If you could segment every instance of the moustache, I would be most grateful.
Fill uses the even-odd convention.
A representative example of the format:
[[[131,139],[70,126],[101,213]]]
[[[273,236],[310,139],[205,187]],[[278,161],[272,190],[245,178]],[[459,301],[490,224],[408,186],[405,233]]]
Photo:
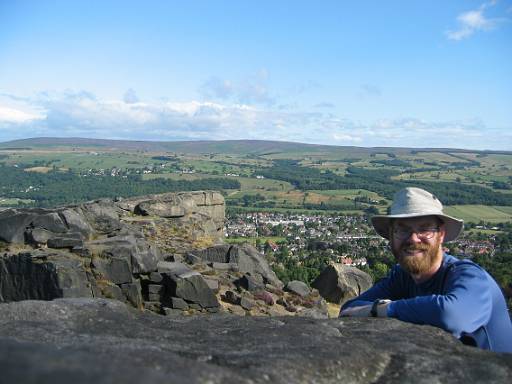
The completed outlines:
[[[431,246],[423,244],[419,244],[417,245],[406,245],[402,247],[402,250],[406,252],[423,251],[427,251],[431,248],[429,247]]]

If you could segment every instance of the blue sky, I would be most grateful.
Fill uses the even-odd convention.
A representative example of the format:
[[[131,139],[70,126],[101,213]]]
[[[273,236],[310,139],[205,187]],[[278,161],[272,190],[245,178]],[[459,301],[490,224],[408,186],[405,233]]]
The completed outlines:
[[[100,1],[0,0],[0,141],[39,136],[78,137],[149,140],[200,140],[249,139],[281,140],[323,144],[368,146],[431,147],[512,150],[512,0],[484,1],[412,1],[408,0],[370,1]]]

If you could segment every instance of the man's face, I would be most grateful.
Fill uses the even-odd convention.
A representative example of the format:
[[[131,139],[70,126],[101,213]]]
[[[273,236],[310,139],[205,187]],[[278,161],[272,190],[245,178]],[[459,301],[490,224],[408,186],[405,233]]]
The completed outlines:
[[[434,265],[442,258],[442,252],[441,245],[444,239],[445,232],[444,227],[435,216],[427,216],[425,217],[402,219],[396,219],[393,223],[390,238],[391,249],[398,262],[404,270],[414,275],[420,275],[431,270]]]

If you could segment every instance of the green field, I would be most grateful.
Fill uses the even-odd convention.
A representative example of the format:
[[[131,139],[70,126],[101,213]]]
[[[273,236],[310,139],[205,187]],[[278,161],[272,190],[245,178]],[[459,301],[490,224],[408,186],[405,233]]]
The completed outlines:
[[[304,186],[306,180],[294,175],[290,178],[282,174],[282,178],[288,181],[254,177],[260,172],[267,172],[268,177],[277,177],[279,173],[268,172],[269,167],[282,166],[275,161],[281,159],[297,161],[297,167],[314,168],[316,173],[298,172],[311,177],[313,182],[329,171],[344,176],[348,167],[359,167],[365,170],[393,170],[400,174],[392,178],[442,183],[448,182],[487,188],[479,193],[484,196],[488,193],[512,194],[512,164],[512,152],[485,152],[458,150],[391,148],[367,148],[306,145],[298,143],[259,141],[191,142],[131,142],[70,139],[63,139],[52,147],[50,139],[34,139],[12,144],[4,143],[0,156],[0,163],[30,169],[34,172],[65,170],[82,174],[90,170],[104,170],[103,174],[108,175],[111,168],[118,168],[117,174],[125,177],[149,168],[158,173],[143,173],[143,180],[161,178],[186,181],[208,178],[232,178],[240,182],[240,190],[226,190],[228,200],[235,204],[248,205],[246,197],[244,204],[240,204],[234,199],[243,199],[244,195],[262,195],[265,199],[257,199],[261,206],[274,206],[278,209],[295,209],[302,210],[307,206],[321,205],[326,208],[355,209],[360,212],[370,205],[353,202],[357,198],[368,197],[380,212],[384,212],[388,204],[381,203],[385,198],[374,192],[360,189],[344,190],[297,189],[294,185]],[[450,207],[454,214],[462,217],[469,221],[511,221],[512,207],[488,207],[480,205]],[[509,204],[507,199],[482,199],[473,202],[494,204]],[[367,184],[361,188],[372,189],[371,173]],[[177,173],[181,170],[194,170],[196,173]],[[386,194],[385,189],[375,188],[382,194]],[[26,196],[9,194],[14,197],[24,198]],[[458,203],[464,204],[465,200],[459,198]],[[240,176],[224,176],[232,173]]]
[[[129,153],[127,152],[64,152],[56,151],[52,152],[44,151],[33,151],[9,153],[9,157],[1,160],[8,165],[20,164],[31,165],[42,165],[50,167],[67,168],[83,171],[90,169],[110,169],[114,167],[119,168],[137,168],[141,169],[147,166],[151,166],[162,163],[161,161],[155,160],[150,156],[134,152]]]
[[[477,205],[457,205],[455,206],[449,206],[445,207],[445,212],[451,216],[462,219],[466,222],[470,222],[477,223],[481,221],[493,223],[512,221],[512,207],[500,207]]]
[[[10,207],[17,206],[19,202],[20,203],[28,204],[32,202],[32,200],[25,199],[9,198],[0,198],[0,206]]]

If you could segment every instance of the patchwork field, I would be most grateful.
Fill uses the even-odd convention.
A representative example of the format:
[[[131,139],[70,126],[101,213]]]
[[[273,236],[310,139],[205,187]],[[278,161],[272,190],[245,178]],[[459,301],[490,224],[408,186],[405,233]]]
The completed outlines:
[[[75,139],[33,139],[20,142],[0,143],[0,164],[28,171],[27,185],[21,185],[16,192],[3,185],[6,197],[19,199],[7,200],[13,204],[25,198],[30,181],[56,170],[65,170],[83,176],[129,177],[141,175],[143,182],[159,178],[171,180],[192,181],[201,179],[220,178],[239,181],[241,188],[225,190],[227,200],[243,209],[310,209],[354,211],[359,212],[369,209],[386,212],[393,186],[402,181],[417,181],[436,190],[438,183],[451,183],[452,197],[461,196],[449,210],[468,221],[511,221],[512,207],[485,206],[481,204],[508,204],[512,189],[512,152],[486,152],[440,149],[376,148],[322,146],[293,143],[258,141],[191,142],[129,142]],[[331,172],[339,176],[358,176],[359,183],[330,182],[335,178]],[[384,181],[379,175],[383,170],[388,179]],[[472,190],[463,194],[465,185]],[[460,194],[454,183],[461,184]],[[471,200],[468,193],[479,198]],[[45,194],[44,188],[37,192]],[[342,189],[347,187],[364,189]]]
[[[449,206],[445,207],[445,212],[449,215],[454,217],[463,219],[466,222],[472,222],[477,223],[481,221],[494,223],[512,221],[512,207],[487,206],[479,205],[458,205],[454,206]]]

